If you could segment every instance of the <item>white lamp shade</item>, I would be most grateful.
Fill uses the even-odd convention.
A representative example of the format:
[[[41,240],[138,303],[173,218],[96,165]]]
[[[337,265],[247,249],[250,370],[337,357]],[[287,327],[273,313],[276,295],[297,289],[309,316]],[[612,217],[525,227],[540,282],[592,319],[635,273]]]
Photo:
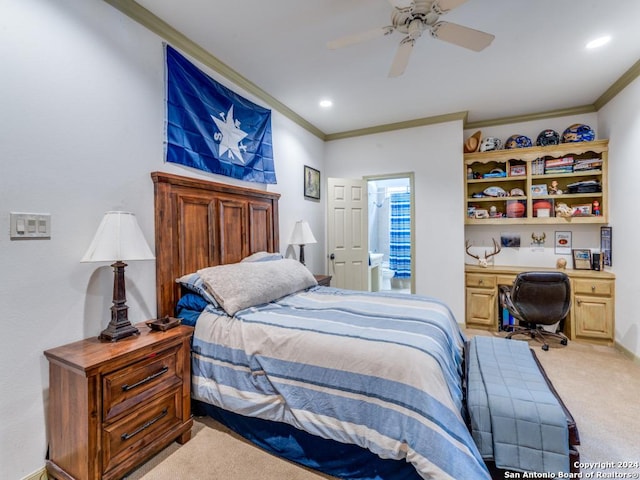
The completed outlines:
[[[81,262],[125,261],[136,260],[151,260],[155,258],[153,253],[148,245],[133,213],[118,211],[106,212],[90,245]]]
[[[312,244],[317,242],[311,230],[309,224],[305,221],[301,220],[296,222],[295,226],[290,239],[290,244],[297,245],[303,245]]]

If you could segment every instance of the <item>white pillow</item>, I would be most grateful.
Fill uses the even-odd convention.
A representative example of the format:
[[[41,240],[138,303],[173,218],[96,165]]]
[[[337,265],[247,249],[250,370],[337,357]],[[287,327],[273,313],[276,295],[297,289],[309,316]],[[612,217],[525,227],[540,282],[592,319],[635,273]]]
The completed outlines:
[[[241,262],[258,262],[267,261],[280,260],[284,257],[279,253],[271,253],[264,251],[260,251],[262,252],[257,252],[241,260]]]
[[[251,307],[268,303],[288,295],[308,288],[317,284],[315,278],[304,265],[294,259],[283,259],[278,261],[250,262],[243,262],[206,268],[198,271],[208,291],[212,293],[219,304],[229,315],[233,315],[240,310]]]

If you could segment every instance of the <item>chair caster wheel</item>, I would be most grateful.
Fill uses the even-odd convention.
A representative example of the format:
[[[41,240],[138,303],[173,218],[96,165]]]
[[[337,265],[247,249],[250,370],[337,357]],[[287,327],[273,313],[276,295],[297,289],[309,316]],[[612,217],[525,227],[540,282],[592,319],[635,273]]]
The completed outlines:
[[[542,345],[542,350],[547,351],[549,350],[549,346],[545,344],[546,345]]]
[[[563,345],[567,345],[568,343],[567,339],[562,339],[560,343]]]

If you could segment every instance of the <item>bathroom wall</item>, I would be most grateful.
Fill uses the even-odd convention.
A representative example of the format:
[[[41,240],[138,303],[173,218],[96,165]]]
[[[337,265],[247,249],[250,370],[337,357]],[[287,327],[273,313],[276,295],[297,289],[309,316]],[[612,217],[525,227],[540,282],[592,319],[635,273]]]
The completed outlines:
[[[392,178],[390,179],[372,180],[368,182],[369,220],[369,249],[374,252],[383,253],[385,263],[389,262],[390,224],[389,218],[391,212],[390,208],[389,189],[400,188],[409,188],[409,178]]]
[[[390,231],[390,222],[391,208],[390,195],[395,192],[401,191],[402,192],[408,191],[410,184],[409,178],[372,179],[368,183],[369,223],[369,247],[370,251],[384,254],[383,266],[389,268],[391,232]],[[399,289],[410,291],[411,286],[411,282],[410,278],[400,279],[393,278],[390,283],[387,279],[385,283],[380,277],[380,289]]]
[[[370,181],[368,184],[368,196],[369,208],[368,212],[369,218],[369,250],[373,252],[382,253],[385,255],[385,261],[388,261],[389,251],[389,240],[390,236],[389,229],[389,200],[386,196],[384,187],[379,181]]]

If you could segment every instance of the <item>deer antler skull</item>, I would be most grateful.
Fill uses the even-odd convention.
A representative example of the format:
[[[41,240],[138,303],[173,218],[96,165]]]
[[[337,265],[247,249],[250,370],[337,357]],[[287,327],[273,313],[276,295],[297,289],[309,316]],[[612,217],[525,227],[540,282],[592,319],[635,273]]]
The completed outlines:
[[[540,235],[536,235],[534,231],[531,236],[533,241],[536,245],[541,245],[545,243],[546,238],[546,234],[544,232]]]
[[[488,259],[492,256],[498,254],[501,250],[499,243],[494,239],[492,239],[493,243],[493,250],[490,254],[485,251],[483,259],[479,257],[481,256],[470,253],[469,248],[472,246],[468,240],[465,244],[466,253],[472,257],[478,260],[478,265],[485,268],[488,267]]]

